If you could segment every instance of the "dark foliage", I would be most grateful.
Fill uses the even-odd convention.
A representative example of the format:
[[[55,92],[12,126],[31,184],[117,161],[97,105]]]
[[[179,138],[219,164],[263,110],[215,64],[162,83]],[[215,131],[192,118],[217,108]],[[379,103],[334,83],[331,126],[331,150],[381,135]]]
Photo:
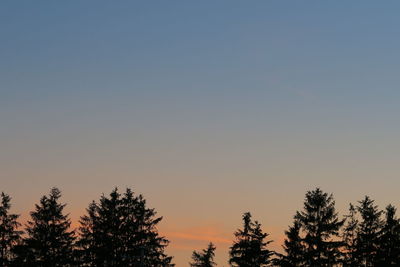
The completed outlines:
[[[396,208],[391,205],[387,205],[385,212],[385,218],[382,229],[379,234],[379,247],[376,262],[376,266],[400,266],[400,224],[399,220],[396,216]]]
[[[375,204],[374,206],[374,201],[367,196],[363,200],[359,202],[357,209],[361,217],[358,228],[357,233],[356,251],[357,253],[359,264],[366,267],[375,266],[377,259],[377,255],[379,250],[380,242],[380,232],[383,225],[381,218],[382,210],[381,212]]]
[[[19,231],[18,228],[21,225],[17,221],[19,215],[14,214],[10,214],[9,209],[10,211],[11,205],[10,203],[11,199],[6,193],[2,192],[0,198],[1,196],[0,211],[0,266],[9,266],[13,258],[13,253],[12,253],[14,246],[20,242],[21,238],[22,231]]]
[[[339,231],[344,222],[343,220],[339,220],[338,215],[335,209],[335,202],[332,195],[329,195],[318,188],[314,190],[307,192],[305,198],[303,211],[297,212],[295,219],[299,222],[301,229],[304,234],[303,242],[305,249],[304,259],[307,266],[317,267],[328,266],[332,266],[339,261],[341,242],[333,240],[333,238],[339,236]]]
[[[267,250],[267,245],[273,241],[264,241],[268,235],[267,233],[263,233],[261,229],[261,225],[256,221],[253,222],[251,218],[251,214],[248,212],[243,215],[243,229],[236,230],[235,235],[236,239],[230,249],[230,258],[229,262],[232,266],[237,267],[261,267],[268,266],[271,262],[271,257],[274,253],[268,249]]]
[[[357,251],[357,232],[358,226],[357,211],[353,204],[349,204],[349,213],[345,216],[346,222],[343,228],[342,239],[343,237],[343,265],[347,267],[356,267],[360,265],[358,256]]]
[[[116,188],[107,196],[102,196],[99,201],[90,203],[84,216],[80,217],[79,237],[75,238],[75,232],[70,229],[71,222],[68,215],[64,213],[65,204],[60,203],[61,192],[57,188],[53,188],[48,195],[41,198],[25,227],[25,233],[19,230],[18,215],[10,213],[10,197],[1,192],[0,215],[0,267],[116,267],[173,267],[172,257],[166,255],[165,250],[169,241],[158,233],[157,227],[163,217],[158,217],[154,209],[148,208],[142,195],[136,195],[128,188],[122,195]],[[270,250],[268,246],[272,241],[267,240],[268,234],[262,231],[260,223],[253,221],[250,213],[243,214],[243,228],[235,231],[235,240],[229,251],[229,264],[233,267],[263,267],[270,266],[293,267],[375,267],[400,266],[400,220],[396,215],[396,208],[389,204],[384,211],[379,210],[372,199],[367,196],[355,206],[350,205],[348,214],[341,221],[336,211],[333,197],[318,188],[306,193],[303,210],[296,213],[293,223],[285,232],[286,238],[283,245],[284,255],[279,254]],[[215,247],[211,242],[207,248],[192,254],[191,267],[215,267]]]
[[[87,209],[87,214],[81,218],[79,231],[81,237],[77,243],[78,247],[77,253],[81,266],[124,266],[157,267],[174,266],[171,262],[172,257],[168,257],[164,251],[169,242],[165,238],[160,236],[157,230],[157,226],[163,217],[156,217],[156,212],[152,209],[146,208],[146,202],[141,195],[135,196],[131,190],[127,189],[125,193],[121,195],[115,188],[108,197],[102,196],[99,203],[92,202]]]
[[[215,251],[216,247],[212,244],[214,243],[209,243],[208,247],[200,252],[198,252],[194,251],[192,255],[192,261],[190,264],[191,267],[213,267],[217,265],[214,261]]]
[[[74,266],[73,255],[73,243],[75,239],[74,232],[69,230],[71,223],[67,215],[63,213],[65,205],[58,202],[61,194],[57,188],[53,188],[48,196],[44,196],[40,199],[40,203],[35,205],[35,211],[31,212],[31,218],[26,227],[27,237],[23,239],[23,243],[14,249],[17,255],[14,265],[21,266],[54,267],[61,266]]]
[[[283,247],[286,254],[281,256],[277,261],[278,264],[283,267],[296,267],[305,266],[305,248],[303,244],[302,239],[300,236],[300,230],[301,226],[299,222],[295,220],[293,224],[285,233],[286,237]]]

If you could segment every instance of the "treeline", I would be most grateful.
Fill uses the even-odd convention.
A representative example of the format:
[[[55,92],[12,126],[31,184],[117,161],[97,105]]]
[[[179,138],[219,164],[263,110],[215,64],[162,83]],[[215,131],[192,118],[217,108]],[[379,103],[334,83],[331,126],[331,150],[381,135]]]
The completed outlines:
[[[64,211],[65,204],[60,203],[61,192],[54,187],[47,196],[43,196],[30,214],[30,218],[23,231],[19,230],[21,225],[17,221],[18,215],[9,213],[10,207],[10,197],[3,193],[1,194],[0,217],[0,266],[14,266],[23,267],[28,266],[47,267],[70,266],[134,266],[145,267],[149,266],[162,267],[175,266],[171,263],[172,257],[166,255],[164,251],[169,241],[158,234],[157,225],[163,217],[157,217],[154,210],[147,207],[145,199],[140,195],[136,196],[129,188],[122,195],[116,188],[107,196],[102,195],[98,202],[93,201],[88,207],[85,215],[81,217],[79,229],[70,230],[71,221]]]
[[[65,204],[60,202],[61,193],[57,188],[53,188],[48,195],[43,196],[30,214],[30,218],[24,227],[17,221],[19,216],[10,212],[11,200],[7,194],[1,192],[0,215],[0,266],[21,267],[28,266],[47,267],[68,266],[107,267],[105,266],[164,267],[174,266],[171,256],[166,255],[165,250],[169,241],[158,233],[157,225],[163,219],[156,214],[154,209],[148,208],[142,195],[136,195],[129,189],[122,193],[115,189],[108,196],[102,195],[99,200],[89,204],[85,214],[80,219],[78,228],[72,231],[69,216],[64,212]],[[296,267],[308,266],[313,267],[347,266],[352,267],[364,266],[369,267],[400,266],[400,221],[396,215],[396,208],[389,204],[385,210],[380,210],[371,198],[367,196],[356,204],[350,204],[348,214],[340,218],[335,208],[335,203],[332,194],[327,194],[318,188],[306,193],[303,209],[295,213],[293,221],[285,233],[286,237],[283,246],[283,254],[272,251],[269,247],[271,242],[258,221],[254,220],[249,212],[243,214],[243,226],[234,233],[234,240],[229,252],[229,265],[235,267],[263,267],[267,266]],[[189,266],[194,267],[216,267],[214,260],[216,247],[211,243],[203,251],[194,251]]]

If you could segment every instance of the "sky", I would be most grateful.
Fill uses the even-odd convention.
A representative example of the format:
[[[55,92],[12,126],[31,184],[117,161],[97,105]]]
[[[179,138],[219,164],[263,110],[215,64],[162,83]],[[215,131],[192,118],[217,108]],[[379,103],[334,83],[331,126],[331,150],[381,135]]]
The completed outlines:
[[[305,192],[318,187],[334,195],[338,211],[344,216],[349,205],[369,194],[382,208],[389,203],[399,206],[400,115],[400,22],[398,1],[119,1],[6,1],[0,3],[0,188],[13,197],[13,210],[26,220],[35,203],[55,185],[61,189],[66,207],[75,225],[89,203],[117,187],[130,187],[137,193],[141,193],[163,218],[158,229],[171,241],[168,250],[178,267],[188,265],[192,251],[204,248],[210,240],[217,245],[218,266],[227,266],[228,252],[235,230],[240,227],[243,212],[250,211],[274,241],[270,248],[280,250],[284,231],[291,223],[295,210],[301,210]]]

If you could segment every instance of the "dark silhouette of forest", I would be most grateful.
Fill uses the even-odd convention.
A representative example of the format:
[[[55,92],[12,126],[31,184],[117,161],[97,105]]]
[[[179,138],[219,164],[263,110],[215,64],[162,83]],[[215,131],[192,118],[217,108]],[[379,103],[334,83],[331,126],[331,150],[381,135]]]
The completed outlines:
[[[84,215],[80,217],[79,228],[71,230],[71,221],[64,211],[66,204],[60,203],[61,191],[53,187],[48,195],[42,196],[31,213],[29,221],[23,226],[18,221],[19,215],[11,213],[11,199],[6,193],[1,193],[0,216],[0,266],[27,266],[50,267],[64,266],[101,267],[111,266],[160,267],[174,266],[172,257],[164,253],[169,241],[158,233],[157,226],[162,219],[154,209],[147,207],[146,202],[142,195],[136,195],[130,188],[121,194],[116,187],[109,195],[102,195],[98,201],[94,201],[89,204]],[[304,266],[317,267],[344,266],[353,267],[360,266],[369,267],[400,266],[400,221],[396,215],[396,208],[390,204],[384,210],[380,210],[371,198],[367,196],[354,205],[350,203],[348,213],[341,218],[337,213],[333,196],[317,188],[306,193],[302,210],[296,212],[290,225],[285,232],[286,238],[283,245],[284,254],[273,251],[268,247],[271,241],[259,222],[253,219],[249,211],[242,215],[243,224],[234,234],[229,253],[229,265],[235,267],[262,267],[266,266],[297,267]],[[212,242],[205,249],[193,252],[189,267],[216,267],[214,260],[216,248]]]

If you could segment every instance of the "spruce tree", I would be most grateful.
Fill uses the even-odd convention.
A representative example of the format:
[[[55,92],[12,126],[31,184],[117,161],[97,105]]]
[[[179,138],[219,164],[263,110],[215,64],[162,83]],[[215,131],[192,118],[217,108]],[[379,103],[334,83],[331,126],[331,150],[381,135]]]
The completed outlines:
[[[98,203],[91,203],[85,216],[81,217],[81,225],[79,229],[81,238],[77,243],[80,257],[83,266],[122,266],[157,267],[174,266],[171,262],[172,258],[166,255],[164,251],[169,241],[158,234],[157,227],[158,223],[162,220],[162,217],[156,217],[156,212],[152,209],[147,208],[145,200],[142,195],[135,196],[131,190],[127,189],[125,193],[121,195],[116,188],[110,193],[109,198],[103,195]]]
[[[124,253],[127,259],[126,264],[131,263],[131,259],[139,259],[140,265],[138,266],[150,266],[155,267],[174,266],[171,262],[172,258],[165,254],[165,249],[169,243],[169,241],[158,233],[157,227],[163,217],[156,217],[157,213],[154,209],[147,208],[146,200],[144,199],[142,195],[135,196],[131,190],[127,189],[122,199],[122,207],[121,212],[123,217],[122,238],[124,241]]]
[[[122,251],[122,239],[120,230],[122,226],[122,216],[120,212],[121,208],[121,197],[116,188],[110,193],[109,198],[103,195],[100,200],[98,211],[98,216],[94,230],[95,238],[97,238],[97,257],[98,264],[108,266],[121,266],[123,258]]]
[[[248,212],[243,214],[243,229],[238,229],[235,233],[236,239],[230,249],[230,258],[229,262],[232,266],[237,267],[261,267],[268,266],[271,262],[271,256],[275,253],[267,249],[267,245],[273,241],[265,241],[268,235],[267,233],[263,233],[261,229],[261,224],[256,221],[253,222],[251,218],[251,214]]]
[[[305,198],[303,211],[297,212],[295,218],[299,221],[304,237],[303,241],[305,245],[305,257],[306,265],[313,267],[334,266],[339,260],[341,242],[333,240],[339,235],[339,231],[345,221],[339,220],[338,215],[335,209],[335,202],[332,195],[323,192],[321,189],[318,188],[312,191],[308,191]]]
[[[209,243],[208,247],[207,248],[202,250],[201,252],[193,251],[192,257],[192,261],[190,264],[191,267],[213,267],[217,265],[214,261],[215,251],[216,247],[212,244],[214,243]]]
[[[0,210],[0,266],[9,266],[12,260],[13,256],[12,252],[14,247],[21,239],[22,231],[19,231],[18,228],[21,224],[17,222],[19,215],[14,214],[10,214],[11,203],[10,205],[11,198],[6,194],[3,191],[0,196],[1,197]]]
[[[295,220],[292,226],[285,232],[286,238],[283,246],[285,253],[278,261],[278,265],[284,267],[297,267],[304,266],[304,252],[305,248],[304,248],[300,234],[300,230],[301,226],[299,222]]]
[[[93,201],[86,210],[87,214],[81,217],[79,222],[80,226],[78,230],[79,232],[79,238],[76,244],[75,256],[80,266],[93,267],[97,266],[96,262],[97,248],[98,250],[97,240],[94,235],[96,231],[95,226],[97,223],[97,211],[98,207],[96,203]]]
[[[16,262],[16,266],[31,266],[44,267],[73,266],[73,252],[74,232],[69,230],[71,222],[67,215],[64,214],[65,204],[58,203],[61,196],[60,189],[52,188],[48,196],[44,196],[40,199],[40,203],[35,205],[35,211],[30,213],[31,219],[28,223],[26,228],[27,236],[23,241],[23,245],[17,250],[18,256]]]
[[[345,217],[346,222],[343,228],[343,232],[342,236],[343,240],[343,266],[348,267],[355,267],[360,266],[357,253],[357,232],[358,226],[357,211],[353,204],[350,203],[349,208],[349,213]]]
[[[387,205],[385,212],[385,218],[383,226],[380,233],[379,244],[379,248],[377,256],[376,265],[379,266],[400,266],[400,224],[399,220],[396,216],[396,208],[391,205]]]
[[[377,259],[377,255],[379,250],[380,233],[382,225],[381,215],[382,213],[374,203],[374,201],[367,196],[360,202],[357,208],[361,218],[357,232],[357,244],[356,246],[357,254],[359,258],[359,262],[361,266],[369,267],[374,265]]]

